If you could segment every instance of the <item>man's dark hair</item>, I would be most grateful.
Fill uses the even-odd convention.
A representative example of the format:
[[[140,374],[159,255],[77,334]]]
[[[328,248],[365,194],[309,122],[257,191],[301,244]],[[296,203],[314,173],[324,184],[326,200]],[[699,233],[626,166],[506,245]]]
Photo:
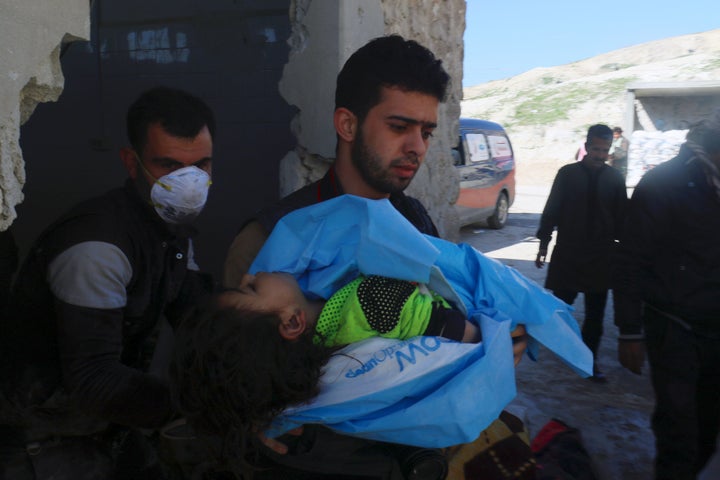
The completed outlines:
[[[131,145],[138,154],[142,154],[147,141],[147,135],[148,129],[151,124],[159,123],[166,132],[175,137],[190,139],[196,137],[203,127],[207,126],[210,134],[214,139],[216,125],[212,110],[200,99],[184,91],[167,87],[159,86],[143,92],[128,109],[126,121],[127,133]]]
[[[589,127],[587,134],[586,143],[591,143],[592,138],[600,138],[605,140],[612,141],[613,139],[613,133],[611,129],[607,125],[601,124],[596,124]]]
[[[620,135],[623,131],[622,128],[618,127],[615,127],[612,129],[613,133],[620,133]]]
[[[431,51],[412,40],[406,40],[397,34],[374,39],[353,53],[344,65],[337,78],[335,101],[335,108],[347,108],[362,122],[371,108],[380,102],[381,87],[392,87],[408,92],[418,92],[430,95],[442,102],[445,98],[447,87],[450,78],[442,66],[442,61],[436,58]]]
[[[718,111],[715,118],[702,120],[691,125],[686,137],[688,141],[692,142],[697,145],[701,146],[706,153],[713,154],[720,152],[720,111]]]
[[[317,395],[321,369],[331,356],[331,349],[314,343],[314,329],[310,328],[294,341],[286,340],[279,334],[278,327],[281,320],[277,314],[239,309],[223,302],[223,294],[219,294],[198,305],[182,322],[177,330],[175,347],[170,373],[173,399],[181,414],[185,416],[189,424],[217,457],[222,467],[251,477],[254,464],[248,447],[276,416],[289,406],[310,400]]]

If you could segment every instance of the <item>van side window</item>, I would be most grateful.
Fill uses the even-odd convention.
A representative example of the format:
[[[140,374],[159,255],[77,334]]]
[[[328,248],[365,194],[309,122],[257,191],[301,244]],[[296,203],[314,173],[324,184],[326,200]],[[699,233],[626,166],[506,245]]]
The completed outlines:
[[[496,168],[503,170],[511,170],[514,166],[512,148],[507,137],[500,135],[489,135],[488,138],[490,149]]]
[[[465,136],[467,147],[467,159],[466,164],[471,164],[481,162],[487,162],[490,157],[487,142],[484,134],[469,133]]]

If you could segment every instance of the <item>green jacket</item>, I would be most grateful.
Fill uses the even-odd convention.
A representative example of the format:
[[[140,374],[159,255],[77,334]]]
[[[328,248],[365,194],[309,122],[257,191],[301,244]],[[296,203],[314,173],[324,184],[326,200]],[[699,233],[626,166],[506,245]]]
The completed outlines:
[[[316,326],[316,341],[321,342],[328,346],[340,346],[377,336],[396,339],[405,339],[425,334],[434,311],[439,307],[446,309],[451,308],[444,299],[421,284],[377,276],[361,276],[339,290],[328,300],[321,313]]]

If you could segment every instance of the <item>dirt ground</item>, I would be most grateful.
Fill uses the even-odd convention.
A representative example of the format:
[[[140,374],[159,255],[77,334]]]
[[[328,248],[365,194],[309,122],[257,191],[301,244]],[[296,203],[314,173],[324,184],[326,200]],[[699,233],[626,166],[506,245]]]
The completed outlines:
[[[599,366],[608,378],[607,384],[598,384],[580,377],[547,350],[541,350],[537,363],[525,358],[517,368],[518,395],[507,409],[524,419],[532,437],[551,419],[556,418],[580,430],[585,446],[592,458],[597,476],[602,480],[651,480],[654,454],[654,437],[650,428],[650,417],[654,402],[646,363],[642,376],[634,375],[621,367],[616,358],[617,331],[612,318],[612,299],[608,301],[604,324],[605,329],[599,352]],[[486,254],[511,266],[542,285],[548,268],[538,269],[533,265],[539,244],[535,234],[550,186],[520,186],[508,223],[504,229],[497,231],[478,226],[464,227],[461,232],[461,241],[471,244]],[[584,317],[582,293],[575,302],[575,316],[581,324]],[[704,473],[703,479],[720,478],[720,469]]]

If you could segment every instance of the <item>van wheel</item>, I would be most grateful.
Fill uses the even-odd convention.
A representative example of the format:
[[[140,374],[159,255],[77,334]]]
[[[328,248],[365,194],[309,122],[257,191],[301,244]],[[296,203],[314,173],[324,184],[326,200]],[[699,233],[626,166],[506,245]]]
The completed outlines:
[[[507,194],[505,192],[501,192],[499,196],[497,201],[495,210],[492,216],[487,219],[487,223],[490,228],[495,229],[499,229],[503,228],[507,220],[509,211],[509,202]]]

